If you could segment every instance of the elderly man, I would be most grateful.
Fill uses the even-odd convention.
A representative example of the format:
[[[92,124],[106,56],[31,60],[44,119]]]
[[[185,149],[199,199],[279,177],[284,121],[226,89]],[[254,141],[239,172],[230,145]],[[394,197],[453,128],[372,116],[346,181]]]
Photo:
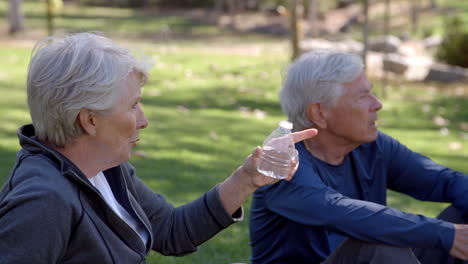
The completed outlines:
[[[412,151],[393,138],[379,131],[376,123],[382,104],[372,93],[372,85],[365,76],[360,58],[350,54],[321,50],[302,55],[288,70],[284,85],[280,93],[280,99],[283,110],[296,129],[315,128],[319,131],[317,136],[296,144],[299,155],[300,165],[292,181],[282,181],[270,186],[261,187],[254,193],[251,210],[250,230],[251,234],[252,260],[253,264],[294,263],[419,263],[445,263],[454,259],[450,256],[468,260],[468,230],[466,225],[458,225],[453,222],[464,222],[462,216],[468,213],[468,175],[442,166],[419,154]],[[404,193],[420,200],[453,203],[444,214],[460,214],[446,221],[408,213],[386,206],[386,188]],[[410,248],[418,248],[418,261]]]

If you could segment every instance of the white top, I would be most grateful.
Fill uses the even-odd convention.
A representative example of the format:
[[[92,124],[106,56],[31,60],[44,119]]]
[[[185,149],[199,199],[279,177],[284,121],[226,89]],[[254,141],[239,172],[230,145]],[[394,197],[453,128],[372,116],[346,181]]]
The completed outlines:
[[[89,179],[93,186],[97,188],[107,203],[113,210],[116,214],[120,216],[127,224],[133,228],[140,237],[146,246],[149,237],[147,232],[143,225],[128,213],[126,209],[122,207],[119,203],[115,198],[109,185],[103,173],[101,172],[95,176]]]

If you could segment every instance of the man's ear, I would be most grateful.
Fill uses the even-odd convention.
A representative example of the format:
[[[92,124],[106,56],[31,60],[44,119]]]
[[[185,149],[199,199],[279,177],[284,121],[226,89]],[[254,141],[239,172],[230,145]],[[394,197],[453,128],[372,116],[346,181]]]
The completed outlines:
[[[320,103],[312,103],[307,106],[306,113],[310,121],[314,123],[316,128],[326,128],[327,124],[324,111],[324,106]]]
[[[79,123],[85,134],[93,136],[97,135],[96,134],[96,122],[95,113],[94,113],[88,109],[81,109],[78,115],[77,120]]]

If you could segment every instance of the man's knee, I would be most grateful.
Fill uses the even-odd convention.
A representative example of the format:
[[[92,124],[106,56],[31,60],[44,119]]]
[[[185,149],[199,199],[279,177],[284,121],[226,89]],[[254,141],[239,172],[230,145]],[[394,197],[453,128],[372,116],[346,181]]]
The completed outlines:
[[[467,224],[468,222],[465,216],[464,218],[461,210],[458,209],[452,205],[450,205],[441,212],[437,217],[437,219],[443,220],[451,223],[460,224]]]
[[[370,250],[368,258],[371,261],[368,263],[419,263],[419,262],[411,249],[409,248],[398,247],[381,244],[374,244]]]
[[[324,263],[327,264],[343,264],[366,263],[376,264],[413,263],[419,263],[419,262],[413,253],[411,249],[391,246],[382,244],[369,243],[350,238],[344,241],[330,256]]]

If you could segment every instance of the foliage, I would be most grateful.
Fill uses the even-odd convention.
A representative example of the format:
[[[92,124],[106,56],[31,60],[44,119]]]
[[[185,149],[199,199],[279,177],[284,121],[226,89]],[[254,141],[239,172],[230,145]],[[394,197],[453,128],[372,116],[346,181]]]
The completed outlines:
[[[446,26],[446,30],[443,42],[439,47],[437,51],[437,58],[449,64],[464,67],[468,67],[468,27],[464,27],[464,22],[460,16],[456,16],[449,19]]]

